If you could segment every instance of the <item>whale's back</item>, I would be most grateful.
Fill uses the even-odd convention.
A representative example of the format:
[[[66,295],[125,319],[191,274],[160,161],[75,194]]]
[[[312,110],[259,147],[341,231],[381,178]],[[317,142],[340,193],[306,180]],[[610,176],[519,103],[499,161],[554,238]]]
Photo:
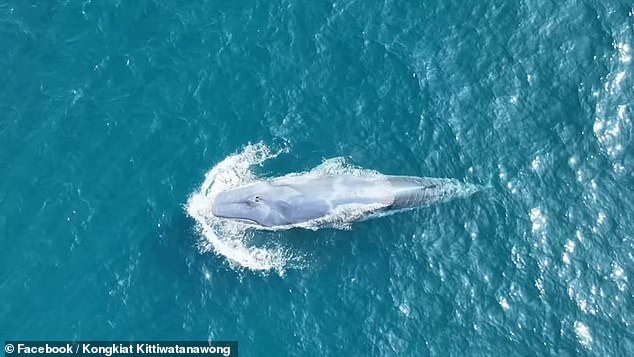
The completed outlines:
[[[430,205],[475,192],[457,180],[403,176],[369,175],[365,176],[347,175],[330,176],[290,175],[284,177],[257,182],[221,192],[215,197],[212,212],[217,217],[228,218],[251,223],[266,227],[275,227],[295,225],[315,221],[337,219],[348,221],[360,220],[377,214]]]
[[[293,177],[274,180],[270,181],[271,186],[277,189],[283,187],[292,190],[293,194],[285,197],[286,202],[293,202],[298,207],[311,202],[318,201],[330,209],[343,205],[354,204],[381,204],[387,206],[393,202],[393,196],[391,187],[384,177],[378,176],[368,176],[370,177],[347,175],[339,176],[311,177]]]

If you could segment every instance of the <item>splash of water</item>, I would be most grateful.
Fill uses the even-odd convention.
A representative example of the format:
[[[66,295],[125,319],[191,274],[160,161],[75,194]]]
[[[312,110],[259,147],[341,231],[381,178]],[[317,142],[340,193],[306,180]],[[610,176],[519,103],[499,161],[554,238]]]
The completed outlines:
[[[262,143],[247,146],[239,153],[228,156],[206,173],[204,181],[200,188],[191,195],[186,206],[187,213],[196,221],[202,238],[199,244],[201,251],[211,251],[226,258],[233,268],[244,268],[256,271],[263,271],[274,270],[283,275],[285,267],[297,258],[290,253],[278,246],[254,246],[249,244],[252,232],[249,232],[248,226],[240,223],[219,219],[212,214],[212,202],[218,193],[231,188],[249,183],[257,178],[250,168],[278,155],[283,151],[273,152]]]
[[[257,246],[251,244],[253,226],[216,217],[212,213],[212,204],[217,194],[225,190],[250,183],[258,179],[250,168],[280,155],[284,150],[274,152],[264,144],[260,143],[246,146],[241,152],[228,156],[206,173],[204,182],[190,197],[186,205],[186,211],[196,222],[201,238],[198,244],[201,252],[213,251],[214,253],[227,259],[232,268],[244,268],[255,271],[276,271],[281,275],[289,265],[299,267],[303,265],[302,257],[279,246],[272,244],[268,246]],[[340,174],[365,175],[379,175],[378,172],[358,168],[348,165],[342,157],[327,160],[307,173],[293,173],[286,176],[303,175],[322,176]],[[349,228],[345,222],[348,218],[362,215],[369,207],[355,207],[351,205],[336,212],[331,216],[294,226],[315,230],[320,227],[327,226],[342,229]],[[276,227],[275,231],[294,227]]]
[[[278,155],[284,151],[273,152],[265,144],[247,145],[242,152],[227,157],[208,172],[201,187],[190,196],[186,208],[188,213],[196,222],[201,235],[199,246],[202,252],[211,251],[226,258],[232,267],[260,271],[275,270],[281,275],[290,264],[300,268],[303,264],[303,257],[270,241],[266,246],[252,244],[253,225],[216,217],[212,213],[212,204],[217,194],[228,189],[247,184],[259,179],[250,168]],[[313,230],[326,227],[338,229],[350,229],[350,222],[392,214],[397,211],[384,212],[385,204],[352,204],[339,206],[327,216],[293,225],[273,227],[256,227],[261,230],[278,231],[293,228],[301,228]],[[292,173],[283,177],[288,177],[300,175],[318,177],[337,175],[350,175],[371,177],[382,180],[386,177],[376,171],[361,168],[348,164],[342,156],[324,161],[318,166],[307,172]],[[433,179],[442,186],[441,197],[437,202],[443,202],[455,198],[468,196],[479,190],[478,186],[466,184],[450,179]]]
[[[201,252],[213,251],[214,253],[227,259],[231,267],[239,269],[245,268],[254,271],[276,271],[281,275],[290,264],[300,268],[303,264],[302,257],[274,244],[267,246],[252,245],[250,241],[253,235],[252,226],[243,223],[217,218],[212,213],[212,204],[217,194],[225,190],[250,183],[258,179],[251,168],[279,155],[283,150],[275,152],[261,143],[246,146],[241,152],[228,156],[206,173],[204,182],[190,197],[186,205],[186,211],[196,222],[201,238],[198,244]],[[345,222],[362,215],[369,210],[381,207],[358,207],[351,205],[341,208],[328,217],[294,226],[313,230],[325,226],[342,229],[350,227]],[[346,163],[344,158],[334,158],[327,160],[308,172],[292,173],[286,176],[305,175],[323,176],[341,174],[364,175],[381,175],[377,172],[354,167]],[[276,227],[275,231],[294,227]]]

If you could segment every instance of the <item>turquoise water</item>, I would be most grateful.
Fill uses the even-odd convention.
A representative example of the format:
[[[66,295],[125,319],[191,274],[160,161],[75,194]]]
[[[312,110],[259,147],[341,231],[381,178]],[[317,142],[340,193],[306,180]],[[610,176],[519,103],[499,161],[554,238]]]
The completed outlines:
[[[0,245],[0,336],[4,339],[239,339],[241,355],[361,355],[629,355],[634,352],[632,275],[634,271],[633,81],[634,5],[625,1],[423,1],[205,1],[7,1],[0,3]],[[307,171],[324,164],[336,170],[353,166],[394,174],[453,178],[488,188],[468,198],[355,224],[349,229],[295,230],[276,232],[205,231],[203,222],[190,214],[210,175],[219,172],[239,180]]]

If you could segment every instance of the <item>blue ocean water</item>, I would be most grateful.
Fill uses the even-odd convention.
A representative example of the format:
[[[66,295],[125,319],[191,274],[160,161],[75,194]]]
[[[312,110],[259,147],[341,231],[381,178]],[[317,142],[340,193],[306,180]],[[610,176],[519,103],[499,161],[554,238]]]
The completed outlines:
[[[634,298],[630,281],[634,273],[634,152],[632,147],[634,7],[629,1],[401,1],[169,1],[71,1],[0,1],[0,193],[0,337],[6,339],[152,339],[239,340],[241,355],[577,355],[624,356],[634,354]],[[337,169],[350,165],[392,174],[455,178],[488,188],[468,198],[360,223],[347,230],[330,229],[248,233],[210,232],[192,212],[210,177],[220,171],[228,178],[270,177],[324,166]]]

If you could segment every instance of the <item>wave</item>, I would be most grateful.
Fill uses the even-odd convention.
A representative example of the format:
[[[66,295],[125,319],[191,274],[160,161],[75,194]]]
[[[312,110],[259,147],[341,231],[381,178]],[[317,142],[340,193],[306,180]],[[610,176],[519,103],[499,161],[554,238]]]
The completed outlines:
[[[632,53],[630,44],[632,40],[629,27],[625,23],[620,30],[615,30],[613,34],[614,38],[613,46],[615,51],[611,55],[609,67],[610,71],[606,77],[601,89],[592,93],[597,99],[595,110],[595,118],[593,126],[593,131],[600,147],[612,162],[613,168],[616,173],[622,173],[630,169],[623,165],[624,156],[631,139],[632,124],[631,119],[631,98],[634,93],[632,89],[634,85],[632,78],[631,68]]]
[[[273,270],[283,274],[285,267],[295,259],[292,254],[279,246],[256,246],[249,243],[253,233],[249,231],[249,227],[241,223],[219,219],[212,214],[211,208],[213,200],[218,193],[228,189],[255,181],[256,175],[251,171],[251,167],[279,155],[283,151],[273,152],[265,144],[260,143],[247,146],[239,153],[228,156],[206,173],[204,183],[189,197],[186,207],[187,214],[196,221],[201,237],[199,244],[201,252],[212,251],[218,255],[226,258],[232,268],[244,268],[256,271],[264,271]]]

